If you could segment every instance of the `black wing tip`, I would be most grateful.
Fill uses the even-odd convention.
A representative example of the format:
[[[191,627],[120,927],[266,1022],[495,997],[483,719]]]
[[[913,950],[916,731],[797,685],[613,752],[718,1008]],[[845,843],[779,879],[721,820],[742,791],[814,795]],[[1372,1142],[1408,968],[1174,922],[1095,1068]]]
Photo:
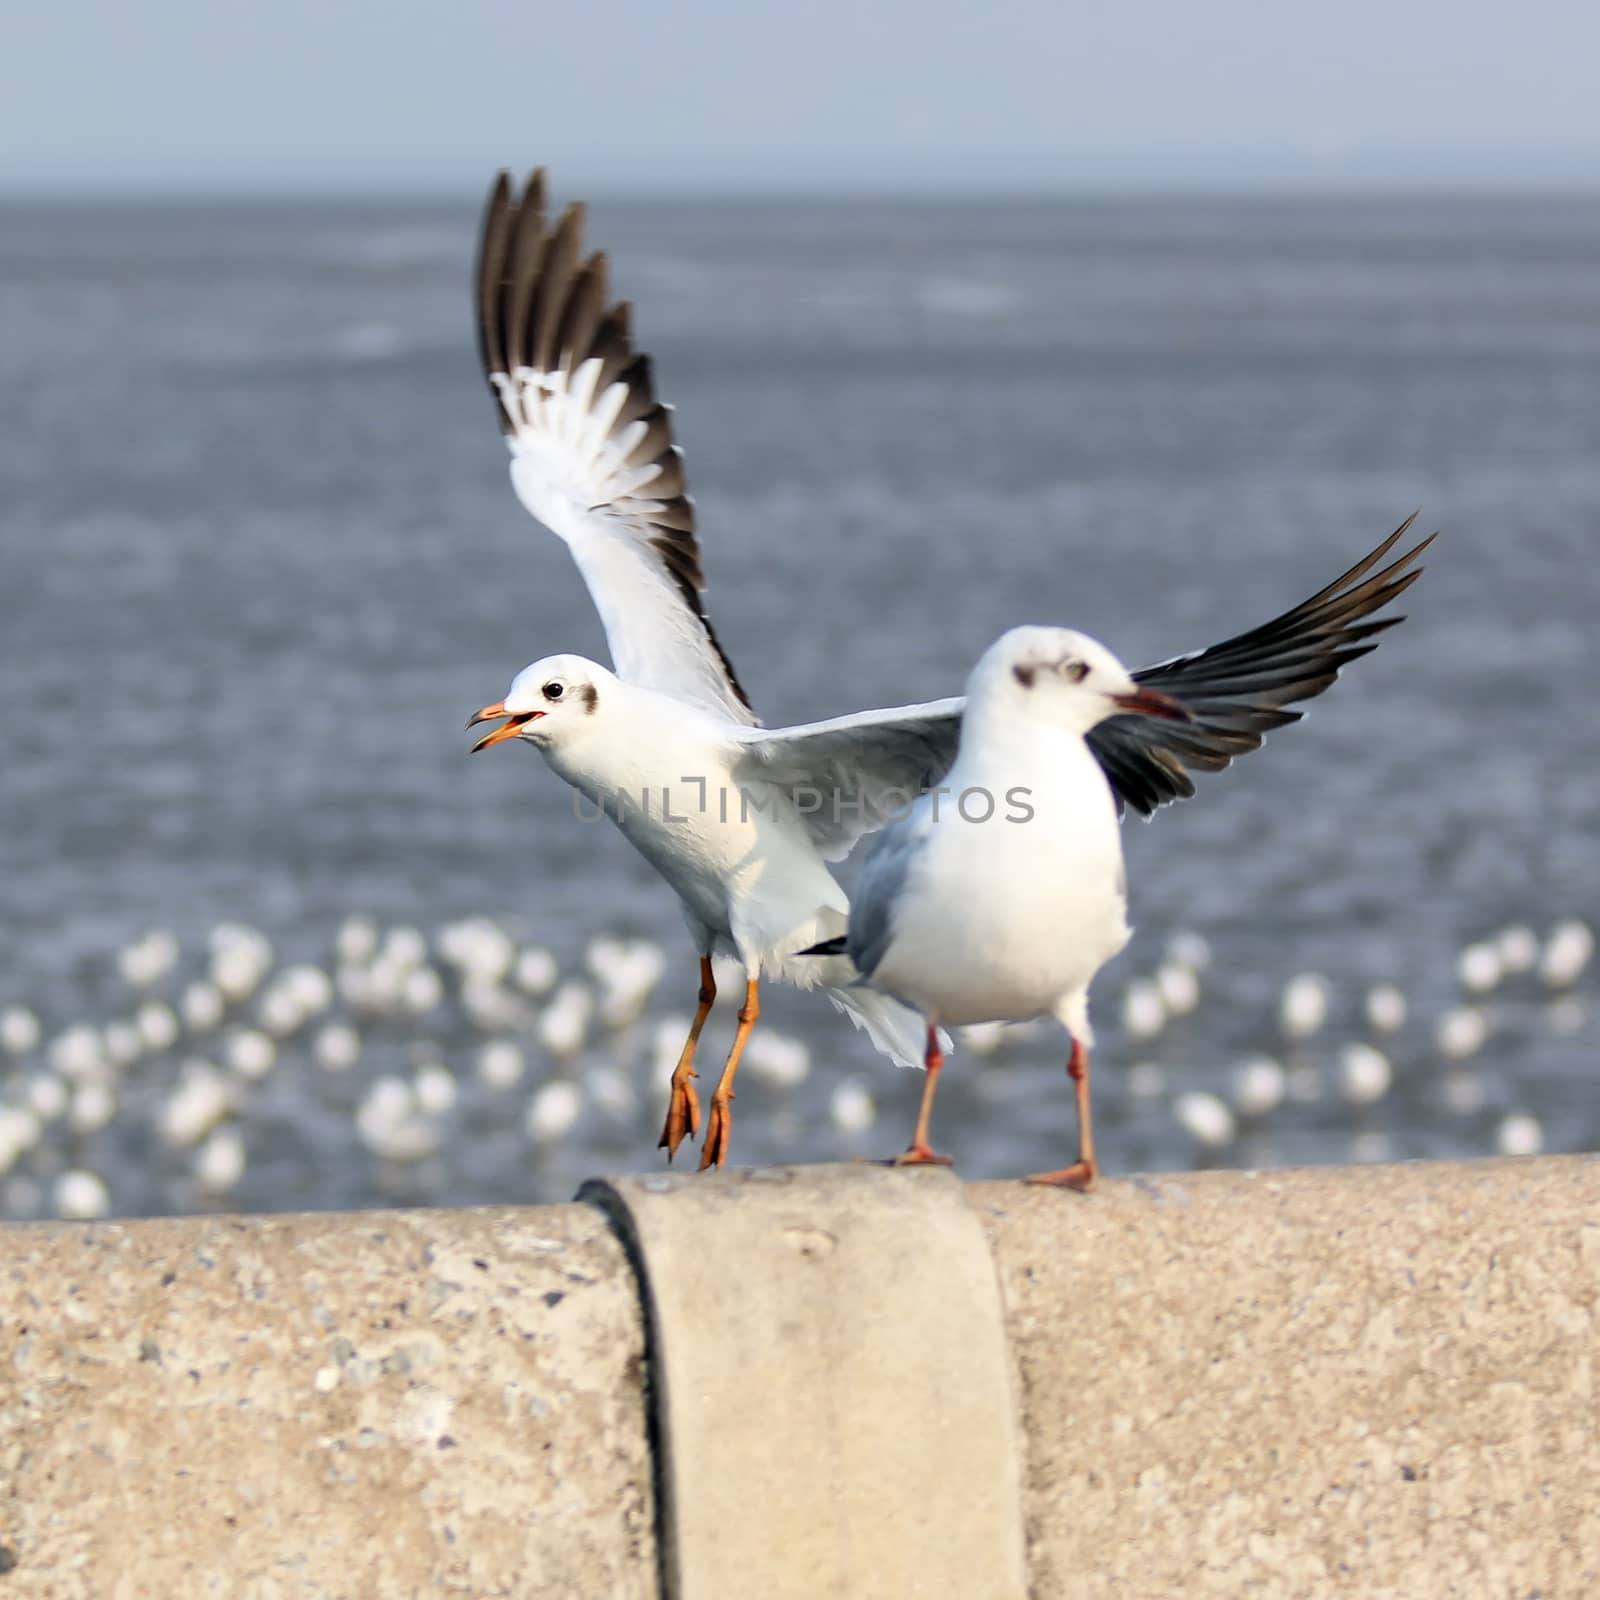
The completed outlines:
[[[1440,530],[1435,529],[1397,559],[1393,566],[1397,569],[1415,562],[1440,536]]]
[[[796,953],[801,956],[837,956],[846,954],[848,947],[848,935],[841,935],[820,942]]]
[[[1210,648],[1139,671],[1135,679],[1163,682],[1190,673],[1190,699],[1241,697],[1233,706],[1206,707],[1200,726],[1131,750],[1097,751],[1119,803],[1148,819],[1167,804],[1196,794],[1190,764],[1199,770],[1222,771],[1237,757],[1259,747],[1268,732],[1302,718],[1305,712],[1288,708],[1329,690],[1346,665],[1378,649],[1379,635],[1407,620],[1403,614],[1374,618],[1373,613],[1393,603],[1423,575],[1418,559],[1440,537],[1437,528],[1375,574],[1371,572],[1413,528],[1420,513],[1414,511],[1382,542],[1333,583],[1274,620]],[[1182,684],[1171,682],[1171,690],[1184,698]],[[1211,748],[1193,742],[1210,734]],[[1255,705],[1247,698],[1252,692],[1264,697]],[[1203,719],[1216,718],[1208,730]]]
[[[1390,602],[1420,577],[1425,568],[1417,564],[1419,559],[1440,536],[1440,529],[1434,529],[1374,575],[1368,582],[1375,594],[1382,597],[1375,600],[1372,610]],[[1366,560],[1354,575],[1358,577],[1384,556],[1415,523],[1418,513],[1413,512]],[[1354,590],[1353,577],[1340,582],[1335,593]]]
[[[1271,628],[1303,618],[1327,604],[1348,598],[1372,569],[1388,555],[1412,527],[1420,513],[1414,511],[1388,536],[1350,568],[1331,583],[1267,626]],[[1438,535],[1436,529],[1369,582],[1377,584],[1385,577],[1404,568],[1426,549]]]

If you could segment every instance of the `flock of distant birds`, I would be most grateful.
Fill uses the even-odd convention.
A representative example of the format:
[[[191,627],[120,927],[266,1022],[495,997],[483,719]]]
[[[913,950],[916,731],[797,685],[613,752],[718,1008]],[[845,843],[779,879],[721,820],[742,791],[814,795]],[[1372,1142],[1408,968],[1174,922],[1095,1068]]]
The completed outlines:
[[[188,1161],[193,1204],[223,1204],[246,1174],[252,1089],[289,1065],[348,1075],[370,1054],[385,1066],[404,1058],[409,1070],[371,1072],[355,1110],[356,1136],[376,1161],[407,1165],[433,1158],[462,1089],[461,1077],[426,1034],[453,1007],[470,1031],[478,1087],[520,1105],[524,1136],[535,1147],[561,1142],[591,1104],[613,1121],[653,1127],[688,1021],[675,1015],[641,1028],[668,961],[654,941],[594,938],[580,972],[564,975],[549,948],[519,942],[488,917],[452,922],[434,934],[353,915],[339,928],[328,964],[278,964],[269,938],[247,925],[223,923],[211,931],[201,963],[186,962],[178,939],[162,929],[146,933],[116,957],[128,1003],[111,1021],[71,1020],[56,1030],[20,1003],[0,1009],[0,1214],[86,1220],[118,1213],[117,1195],[90,1158],[96,1136],[126,1114],[130,1087],[159,1076],[152,1133]],[[1465,1116],[1485,1109],[1484,1080],[1464,1067],[1491,1041],[1489,997],[1511,980],[1537,983],[1548,995],[1552,1028],[1574,1034],[1587,1015],[1579,986],[1594,957],[1595,934],[1583,920],[1562,920],[1543,937],[1520,923],[1462,948],[1456,957],[1457,1003],[1435,1018],[1433,1038],[1446,1106]],[[1277,1022],[1283,1056],[1256,1054],[1235,1065],[1223,1093],[1169,1087],[1170,1069],[1148,1058],[1122,1068],[1131,1100],[1163,1106],[1203,1159],[1217,1159],[1284,1104],[1319,1100],[1329,1091],[1321,1070],[1297,1056],[1327,1025],[1332,990],[1324,976],[1301,972],[1282,988]],[[1200,1005],[1211,950],[1202,934],[1176,933],[1155,971],[1126,982],[1120,1021],[1133,1058]],[[1408,1024],[1408,998],[1396,984],[1378,983],[1364,994],[1365,1037],[1342,1045],[1333,1084],[1346,1105],[1372,1107],[1389,1095],[1397,1076],[1383,1043]],[[809,1077],[812,1053],[803,1042],[767,1025],[751,1036],[745,1070],[781,1093]],[[864,1135],[877,1119],[868,1082],[842,1074],[830,1091],[830,1120],[845,1135]],[[1546,1131],[1531,1110],[1509,1109],[1497,1121],[1493,1142],[1500,1154],[1536,1154]],[[962,1053],[991,1057],[1022,1029],[988,1025],[960,1030]],[[408,1052],[392,1047],[395,1026],[425,1034]]]
[[[1433,1032],[1435,1054],[1447,1067],[1458,1068],[1479,1054],[1491,1038],[1491,1021],[1483,1002],[1509,980],[1535,974],[1552,998],[1551,1023],[1557,1032],[1576,1033],[1586,1020],[1582,1000],[1573,992],[1594,957],[1595,940],[1592,928],[1578,919],[1559,921],[1544,942],[1527,924],[1511,924],[1494,937],[1466,944],[1456,958],[1456,979],[1462,999],[1437,1017]],[[1175,1117],[1199,1146],[1218,1150],[1235,1142],[1241,1122],[1267,1117],[1287,1101],[1313,1101],[1324,1093],[1320,1072],[1312,1065],[1287,1066],[1274,1056],[1259,1053],[1240,1062],[1232,1072],[1229,1097],[1196,1090],[1178,1094],[1172,1102]],[[1393,1062],[1378,1041],[1396,1035],[1407,1023],[1411,1006],[1401,987],[1385,981],[1367,989],[1362,1011],[1370,1038],[1348,1042],[1339,1051],[1337,1082],[1340,1099],[1356,1108],[1376,1105],[1390,1093],[1396,1078]],[[1175,938],[1168,960],[1151,979],[1135,979],[1124,993],[1123,1026],[1130,1039],[1152,1039],[1165,1029],[1170,1018],[1191,1012],[1199,1000],[1198,975],[1209,956],[1203,938],[1183,933]],[[1290,1051],[1321,1033],[1329,1016],[1330,984],[1321,974],[1301,973],[1287,981],[1279,1001],[1278,1029]],[[1544,1147],[1544,1127],[1532,1112],[1515,1108],[1499,1119],[1495,1140],[1500,1155],[1534,1155]],[[1482,1077],[1460,1070],[1448,1072],[1442,1083],[1443,1101],[1457,1114],[1468,1117],[1484,1109],[1486,1093]],[[1130,1069],[1130,1092],[1137,1098],[1157,1098],[1166,1092],[1165,1071],[1144,1062]]]

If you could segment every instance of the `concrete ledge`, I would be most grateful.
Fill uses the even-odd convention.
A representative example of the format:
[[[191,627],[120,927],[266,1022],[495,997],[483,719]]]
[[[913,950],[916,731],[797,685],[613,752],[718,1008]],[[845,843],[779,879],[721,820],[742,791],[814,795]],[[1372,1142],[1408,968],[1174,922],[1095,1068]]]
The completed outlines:
[[[25,1226],[0,1230],[0,1542],[16,1565],[0,1579],[2,1600],[148,1600],[537,1595],[648,1597],[657,1594],[653,1496],[637,1295],[620,1243],[590,1206],[538,1209]]]
[[[1035,1595],[1436,1597],[1600,1596],[1600,1413],[1594,1373],[1600,1345],[1600,1159],[1553,1158],[1113,1181],[1076,1209],[1047,1192],[994,1183],[971,1186],[999,1266],[1028,1442],[1025,1498]]]
[[[886,1489],[846,1481],[882,1459],[884,1417],[970,1418],[973,1396],[1012,1396],[1018,1498],[992,1497],[994,1431],[969,1421],[921,1435],[930,1456],[905,1485],[970,1486],[1002,1513],[954,1572],[901,1543],[851,1540],[817,1593],[952,1596],[1004,1592],[1021,1520],[1033,1596],[1586,1596],[1600,1593],[1600,1430],[1594,1380],[1600,1288],[1600,1160],[1568,1159],[1111,1181],[1091,1196],[838,1167],[791,1175],[804,1220],[782,1219],[747,1198],[784,1187],[736,1173],[684,1181],[611,1202],[636,1258],[596,1207],[20,1227],[0,1230],[0,1597],[605,1596],[713,1594],[691,1539],[675,1564],[658,1555],[658,1519],[676,1548],[687,1498],[738,1508],[742,1539],[783,1569],[785,1530],[812,1518],[824,1543]],[[707,1427],[720,1395],[699,1392],[758,1335],[765,1314],[782,1360],[733,1389],[748,1411],[775,1385],[770,1426]],[[646,1301],[692,1344],[700,1379],[676,1379],[675,1352],[646,1350]],[[848,1240],[849,1270],[804,1276],[818,1261],[773,1228]],[[662,1504],[655,1484],[682,1431],[703,1464]],[[781,1505],[770,1490],[774,1438],[795,1454]],[[819,1429],[804,1414],[849,1393],[849,1407]],[[813,1493],[822,1439],[840,1479]],[[973,1346],[969,1366],[950,1367],[950,1328]],[[692,1233],[715,1272],[707,1283],[682,1240]],[[923,1263],[905,1229],[917,1217],[929,1236]]]

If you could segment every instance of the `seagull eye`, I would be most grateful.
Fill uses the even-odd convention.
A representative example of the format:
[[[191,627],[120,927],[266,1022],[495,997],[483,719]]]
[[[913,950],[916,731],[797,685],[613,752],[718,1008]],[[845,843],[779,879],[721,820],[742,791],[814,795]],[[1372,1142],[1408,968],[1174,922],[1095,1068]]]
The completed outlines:
[[[550,701],[557,701],[561,699],[564,689],[560,682],[553,681],[546,683],[543,687],[542,692],[545,698]]]
[[[1064,664],[1062,671],[1069,682],[1080,683],[1087,677],[1089,670],[1088,664],[1081,661],[1071,661]]]

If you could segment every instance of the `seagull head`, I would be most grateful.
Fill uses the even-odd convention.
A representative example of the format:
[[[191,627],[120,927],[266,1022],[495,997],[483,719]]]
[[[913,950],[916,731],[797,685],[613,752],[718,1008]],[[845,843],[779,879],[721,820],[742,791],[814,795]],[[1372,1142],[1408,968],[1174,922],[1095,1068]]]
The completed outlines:
[[[1139,683],[1107,647],[1085,634],[1065,628],[1026,626],[1009,630],[982,655],[969,680],[968,697],[976,704],[1047,721],[1080,736],[1111,716],[1134,714],[1178,721],[1193,720],[1189,711],[1177,698]]]
[[[488,720],[506,719],[500,726],[480,739],[473,747],[473,753],[508,740],[521,738],[537,745],[550,746],[565,735],[588,725],[600,708],[611,673],[596,663],[577,655],[557,655],[533,663],[515,677],[503,701],[482,707],[467,722],[468,729]]]

